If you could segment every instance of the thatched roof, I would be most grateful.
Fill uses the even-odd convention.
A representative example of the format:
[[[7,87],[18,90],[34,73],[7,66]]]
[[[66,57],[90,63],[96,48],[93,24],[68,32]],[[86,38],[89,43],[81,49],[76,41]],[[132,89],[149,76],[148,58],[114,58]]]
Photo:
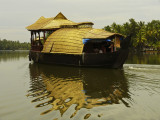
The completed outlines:
[[[123,36],[121,34],[108,32],[102,29],[93,29],[89,31],[85,36],[85,38],[92,39],[105,39],[115,35],[119,36]]]
[[[61,29],[60,29],[52,33],[47,39],[44,45],[44,47],[42,51],[42,52],[49,53],[57,53],[74,54],[82,54],[83,48],[83,44],[82,40],[88,31],[89,31],[93,28],[84,28],[80,29],[70,28],[63,28]]]
[[[47,53],[56,53],[73,54],[82,54],[83,50],[83,45],[84,47],[83,40],[84,38],[95,39],[106,39],[115,35],[117,35],[121,36],[120,34],[112,33],[106,31],[101,29],[85,28],[79,28],[81,29],[75,28],[62,28],[52,33],[47,39],[44,45],[42,52]]]
[[[43,17],[43,16],[38,19],[35,23],[25,28],[28,30],[48,30],[62,28],[68,26],[66,27],[73,26],[77,26],[86,24],[90,25],[94,25],[93,24],[92,22],[84,22],[76,23],[67,19],[60,11],[60,13],[56,15],[56,17],[47,18]]]
[[[77,25],[81,25],[86,24],[95,25],[91,22],[80,22],[78,23],[77,24]]]
[[[46,18],[42,16],[43,17],[41,17],[33,24],[27,27],[26,28],[26,29],[31,30],[35,30],[44,29],[42,28],[54,19],[52,18]]]
[[[59,28],[63,25],[74,25],[78,24],[69,20],[60,12],[56,17],[47,18],[43,17],[43,16],[38,19],[35,23],[27,27],[26,28],[26,29],[31,30],[39,30],[50,29],[54,29]]]

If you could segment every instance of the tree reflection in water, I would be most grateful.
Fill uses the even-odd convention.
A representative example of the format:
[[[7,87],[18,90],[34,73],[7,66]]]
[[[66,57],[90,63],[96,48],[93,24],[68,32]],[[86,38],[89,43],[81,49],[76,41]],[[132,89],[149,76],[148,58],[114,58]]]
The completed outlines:
[[[118,70],[98,68],[80,68],[70,67],[54,66],[38,64],[33,63],[29,65],[30,71],[30,78],[31,78],[29,94],[27,96],[33,97],[32,103],[33,102],[43,101],[35,107],[42,107],[48,105],[52,105],[52,108],[41,113],[41,115],[47,114],[48,113],[54,110],[59,110],[62,116],[67,110],[71,105],[76,104],[75,111],[70,117],[71,118],[75,116],[78,111],[82,108],[85,108],[90,109],[94,107],[103,106],[114,104],[118,104],[121,102],[120,101],[125,104],[127,108],[130,105],[122,98],[126,98],[130,99],[130,97],[128,89],[127,79],[125,78],[123,70]],[[42,100],[48,100],[45,102]]]

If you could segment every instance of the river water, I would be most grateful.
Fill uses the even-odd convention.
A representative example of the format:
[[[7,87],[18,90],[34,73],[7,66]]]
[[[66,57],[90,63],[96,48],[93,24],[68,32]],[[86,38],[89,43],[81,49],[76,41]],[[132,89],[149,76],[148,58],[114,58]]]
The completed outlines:
[[[0,51],[0,120],[71,120],[82,120],[86,119],[89,120],[160,120],[160,55],[155,53],[135,55],[130,55],[123,68],[119,70],[115,69],[95,68],[80,68],[40,64],[36,64],[28,61],[28,51]]]

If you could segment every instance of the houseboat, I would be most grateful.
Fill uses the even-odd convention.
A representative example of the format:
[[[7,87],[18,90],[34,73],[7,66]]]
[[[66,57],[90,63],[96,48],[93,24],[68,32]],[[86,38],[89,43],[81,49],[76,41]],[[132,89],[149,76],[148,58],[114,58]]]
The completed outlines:
[[[117,33],[113,33],[106,31],[102,29],[95,29],[91,27],[94,25],[92,22],[81,22],[79,23],[73,22],[69,20],[60,12],[59,14],[54,17],[49,18],[41,17],[33,24],[25,28],[31,32],[31,49],[29,55],[29,59],[35,61],[33,62],[42,63],[47,63],[65,65],[79,66],[96,67],[118,68],[122,68],[125,61],[128,55],[129,52],[128,45],[129,47],[130,37],[131,36],[125,37],[122,35]]]

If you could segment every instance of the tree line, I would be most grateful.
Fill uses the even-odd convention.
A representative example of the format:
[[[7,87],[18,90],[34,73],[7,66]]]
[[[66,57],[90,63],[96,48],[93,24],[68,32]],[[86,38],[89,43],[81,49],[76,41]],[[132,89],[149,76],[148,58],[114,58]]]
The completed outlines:
[[[2,41],[0,38],[0,50],[29,50],[30,48],[30,43],[26,42],[21,43],[18,41],[14,41],[3,39]]]
[[[104,30],[116,33],[119,33],[126,36],[131,34],[132,35],[131,48],[138,50],[150,49],[153,50],[160,50],[160,20],[153,20],[150,22],[146,23],[142,21],[138,22],[137,22],[132,18],[128,20],[130,21],[128,22],[127,22],[121,25],[122,24],[116,24],[115,22],[110,25],[106,26],[103,28]]]

